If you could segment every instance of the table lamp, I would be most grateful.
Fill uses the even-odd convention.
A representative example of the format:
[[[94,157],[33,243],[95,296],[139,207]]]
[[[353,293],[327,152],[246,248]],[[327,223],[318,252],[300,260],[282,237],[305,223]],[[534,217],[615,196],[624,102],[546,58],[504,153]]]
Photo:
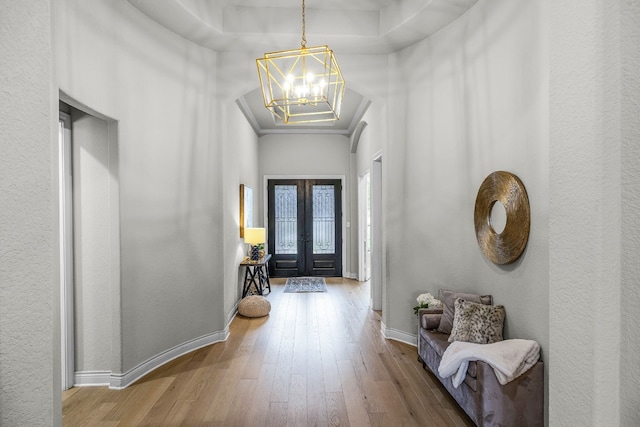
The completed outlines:
[[[259,260],[260,256],[259,251],[260,250],[259,245],[264,243],[266,239],[266,233],[265,228],[245,228],[244,233],[244,242],[251,245],[251,260],[255,261]]]

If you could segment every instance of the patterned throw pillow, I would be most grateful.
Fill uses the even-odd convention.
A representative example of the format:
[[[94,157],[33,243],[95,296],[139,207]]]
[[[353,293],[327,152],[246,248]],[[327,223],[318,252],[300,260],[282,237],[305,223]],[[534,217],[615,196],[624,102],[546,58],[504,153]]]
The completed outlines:
[[[440,298],[443,304],[443,314],[441,317],[440,323],[438,327],[438,331],[446,334],[450,334],[452,330],[452,326],[455,312],[454,303],[457,298],[461,298],[465,300],[488,305],[492,304],[492,295],[478,295],[443,289],[440,289]]]
[[[448,340],[449,342],[458,341],[462,341],[483,344],[487,344],[502,341],[503,326],[506,313],[503,305],[485,305],[463,300],[459,297],[455,302],[455,312],[451,334]]]

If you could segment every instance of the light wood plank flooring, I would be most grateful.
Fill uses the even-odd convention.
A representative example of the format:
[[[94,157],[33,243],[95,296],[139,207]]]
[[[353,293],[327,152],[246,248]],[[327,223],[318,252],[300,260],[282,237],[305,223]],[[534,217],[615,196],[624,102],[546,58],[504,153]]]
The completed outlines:
[[[63,426],[358,426],[474,426],[432,374],[422,369],[414,347],[381,337],[381,315],[369,309],[369,284],[336,278],[327,280],[329,293],[284,293],[284,279],[272,279],[272,293],[267,296],[273,306],[269,317],[254,319],[236,317],[230,326],[230,338],[225,342],[208,346],[174,360],[146,376],[128,388],[118,391],[102,387],[74,388],[63,393]]]

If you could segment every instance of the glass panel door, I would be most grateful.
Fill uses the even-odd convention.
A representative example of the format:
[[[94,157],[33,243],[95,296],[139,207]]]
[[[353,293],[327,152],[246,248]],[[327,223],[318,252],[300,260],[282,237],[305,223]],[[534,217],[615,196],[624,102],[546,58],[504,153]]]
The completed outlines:
[[[268,248],[273,257],[270,263],[270,275],[274,277],[313,276],[342,276],[341,180],[268,180]]]
[[[313,254],[331,254],[335,253],[335,208],[334,185],[312,185],[313,234]]]
[[[304,269],[304,246],[305,241],[304,224],[304,181],[292,179],[290,180],[269,180],[268,185],[268,251],[272,256],[269,266],[269,275],[275,277],[299,277]]]
[[[298,250],[298,232],[297,228],[298,222],[297,201],[298,203],[297,192],[297,185],[274,185],[275,204],[274,208],[275,220],[275,254],[297,254]]]

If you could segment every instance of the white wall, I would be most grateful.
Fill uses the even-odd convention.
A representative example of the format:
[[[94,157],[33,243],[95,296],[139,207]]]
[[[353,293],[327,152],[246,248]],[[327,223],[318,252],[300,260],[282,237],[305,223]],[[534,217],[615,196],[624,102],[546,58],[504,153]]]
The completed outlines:
[[[382,217],[386,214],[382,211],[377,217],[374,211],[377,203],[382,203],[382,200],[376,200],[376,196],[380,196],[382,192],[381,185],[381,163],[373,164],[373,157],[382,155],[389,139],[386,113],[387,109],[387,88],[379,94],[384,98],[376,97],[362,119],[368,124],[361,133],[355,157],[356,157],[353,168],[353,179],[357,181],[363,174],[370,172],[372,201],[371,200],[372,219],[372,240],[370,272],[372,295],[372,304],[375,309],[380,309],[381,300],[380,295],[382,288],[383,262],[384,252],[382,246],[376,242],[382,242]],[[352,229],[356,232],[352,240],[358,243],[358,247],[355,251],[352,270],[356,273],[360,267],[359,263],[358,250],[362,250],[362,242],[358,241],[357,228],[361,226],[356,207],[354,205],[354,215],[357,219],[352,225]],[[388,85],[386,70],[381,77],[385,77],[384,88]],[[387,70],[387,61],[385,60],[383,69]],[[387,315],[383,310],[383,320]],[[374,88],[381,85],[373,83]],[[382,68],[381,63],[377,67]],[[389,150],[394,148],[390,145]],[[378,170],[374,172],[376,166]]]
[[[620,2],[621,31],[620,35],[621,43],[621,139],[622,203],[621,212],[622,262],[620,310],[621,319],[620,382],[621,425],[640,425],[640,407],[637,403],[640,399],[640,369],[637,356],[640,352],[640,334],[636,326],[640,309],[640,266],[637,261],[640,253],[640,231],[638,227],[640,223],[640,143],[640,103],[640,49],[640,2]]]
[[[395,79],[395,75],[390,75],[388,66],[389,62],[387,55],[372,55],[368,56],[352,55],[341,55],[339,59],[341,68],[345,77],[346,83],[354,90],[364,95],[371,103],[362,119],[367,122],[367,126],[363,129],[357,149],[354,173],[354,178],[370,170],[373,155],[382,151],[388,140],[388,126],[389,118],[387,117],[389,82]]]
[[[635,356],[640,348],[640,334],[636,326],[640,303],[637,262],[640,251],[638,240],[639,135],[638,106],[640,64],[638,50],[640,12],[637,2],[589,0],[577,7],[568,3],[550,1],[550,38],[554,41],[550,50],[550,86],[551,100],[550,143],[551,147],[550,202],[554,209],[550,213],[550,364],[549,407],[550,418],[556,425],[639,425],[640,417],[637,403],[640,398],[640,369]]]
[[[235,312],[235,308],[242,295],[242,288],[245,271],[238,265],[247,252],[247,246],[239,235],[239,184],[251,186],[254,196],[254,215],[253,219],[255,226],[262,226],[259,212],[261,205],[261,182],[259,178],[258,155],[258,138],[245,118],[235,101],[242,95],[254,89],[257,84],[255,60],[258,54],[248,53],[219,53],[218,58],[216,78],[218,83],[217,96],[224,125],[220,130],[220,140],[223,148],[224,206],[224,243],[225,262],[224,269],[225,311],[228,322]]]
[[[73,172],[74,264],[75,370],[83,372],[108,371],[111,365],[112,355],[111,347],[114,328],[112,321],[111,268],[111,238],[112,234],[110,216],[110,189],[112,182],[109,160],[108,122],[74,109],[71,115],[72,122]]]
[[[13,2],[2,0],[0,4],[0,89],[2,101],[0,107],[0,271],[0,425],[61,426],[60,338],[59,315],[55,301],[59,301],[57,258],[54,254],[57,243],[57,189],[53,183],[57,173],[57,95],[54,87],[52,70],[51,17],[49,2]]]
[[[253,190],[253,196],[254,206],[258,206],[261,201],[260,196],[260,184],[258,168],[258,138],[236,104],[231,99],[226,109],[225,132],[226,136],[222,139],[224,147],[224,183],[225,193],[224,198],[225,226],[224,230],[225,240],[225,313],[227,313],[227,322],[231,320],[237,305],[242,296],[242,290],[245,271],[238,266],[247,252],[247,246],[239,235],[239,184],[249,185]],[[254,226],[262,226],[261,219],[254,208],[253,221]]]
[[[126,2],[88,1],[84,2],[56,1],[55,36],[58,82],[63,92],[80,103],[118,121],[118,135],[120,176],[122,351],[117,357],[122,361],[122,376],[142,363],[170,349],[203,337],[214,340],[224,336],[225,322],[222,267],[225,259],[223,248],[222,152],[218,131],[216,95],[216,54],[186,41],[155,24]]]
[[[261,176],[270,175],[348,175],[350,165],[349,156],[349,140],[346,136],[338,135],[312,134],[271,134],[260,137],[259,146],[260,172]]]
[[[586,1],[578,8],[553,3],[550,8],[551,16],[550,34],[554,42],[550,49],[550,80],[551,102],[550,139],[551,149],[550,202],[554,209],[550,213],[550,324],[549,417],[560,424],[599,425],[619,425],[618,357],[610,357],[610,348],[619,348],[620,331],[619,306],[620,206],[620,153],[619,124],[611,123],[617,113],[609,108],[619,109],[619,55],[616,16],[619,8],[604,8],[608,1]],[[602,140],[608,140],[608,150],[602,150]],[[601,31],[593,32],[594,25],[600,27]]]
[[[414,317],[410,309],[420,291],[436,291],[441,286],[471,291],[493,293],[498,304],[505,304],[507,311],[506,334],[538,339],[546,350],[547,333],[545,325],[533,320],[545,316],[547,298],[544,284],[547,274],[548,205],[546,116],[548,112],[544,22],[539,2],[492,1],[479,3],[460,19],[431,38],[393,56],[394,64],[396,96],[392,96],[389,149],[386,156],[388,192],[387,210],[390,217],[386,224],[389,237],[390,288],[406,282],[393,304],[391,322],[406,331],[413,330]],[[496,170],[508,170],[519,176],[527,189],[531,206],[532,224],[528,247],[520,261],[506,267],[499,267],[484,258],[476,242],[473,221],[474,204],[479,185],[487,175]]]
[[[428,39],[391,56],[390,78],[389,137],[384,150],[383,173],[387,271],[386,275],[387,305],[383,310],[387,335],[414,341],[418,323],[412,311],[417,295],[423,292],[437,293],[439,287],[493,295],[495,303],[506,306],[505,336],[534,339],[541,343],[544,360],[548,350],[548,214],[549,210],[548,157],[548,79],[546,17],[543,1],[494,0],[479,2],[458,20]],[[507,170],[519,176],[527,189],[531,211],[531,228],[527,248],[519,260],[507,266],[496,266],[484,257],[476,242],[473,213],[478,188],[486,176],[497,170]]]
[[[372,157],[377,153],[381,152],[384,144],[386,146],[387,136],[384,130],[386,127],[386,119],[381,108],[375,108],[377,105],[372,105],[363,118],[367,125],[362,132],[358,146],[356,156],[356,167],[357,175],[362,176],[365,172],[370,172],[371,168]]]
[[[638,237],[637,227],[638,149],[638,5],[617,1],[591,1],[574,4],[542,1],[533,2],[481,1],[457,22],[425,41],[392,56],[391,76],[396,72],[400,96],[390,98],[390,139],[385,151],[387,256],[388,324],[391,334],[408,337],[407,314],[417,292],[446,286],[493,294],[507,309],[506,336],[537,339],[542,345],[548,388],[547,422],[551,425],[637,425],[640,419],[636,403],[640,395],[640,370],[635,357],[640,341],[635,322],[640,304],[637,279]],[[522,177],[531,201],[532,225],[528,247],[520,260],[504,269],[483,260],[473,238],[472,214],[476,188],[486,174],[497,169],[507,169]],[[419,258],[426,276],[415,270]],[[428,224],[437,224],[443,231],[432,231]]]

